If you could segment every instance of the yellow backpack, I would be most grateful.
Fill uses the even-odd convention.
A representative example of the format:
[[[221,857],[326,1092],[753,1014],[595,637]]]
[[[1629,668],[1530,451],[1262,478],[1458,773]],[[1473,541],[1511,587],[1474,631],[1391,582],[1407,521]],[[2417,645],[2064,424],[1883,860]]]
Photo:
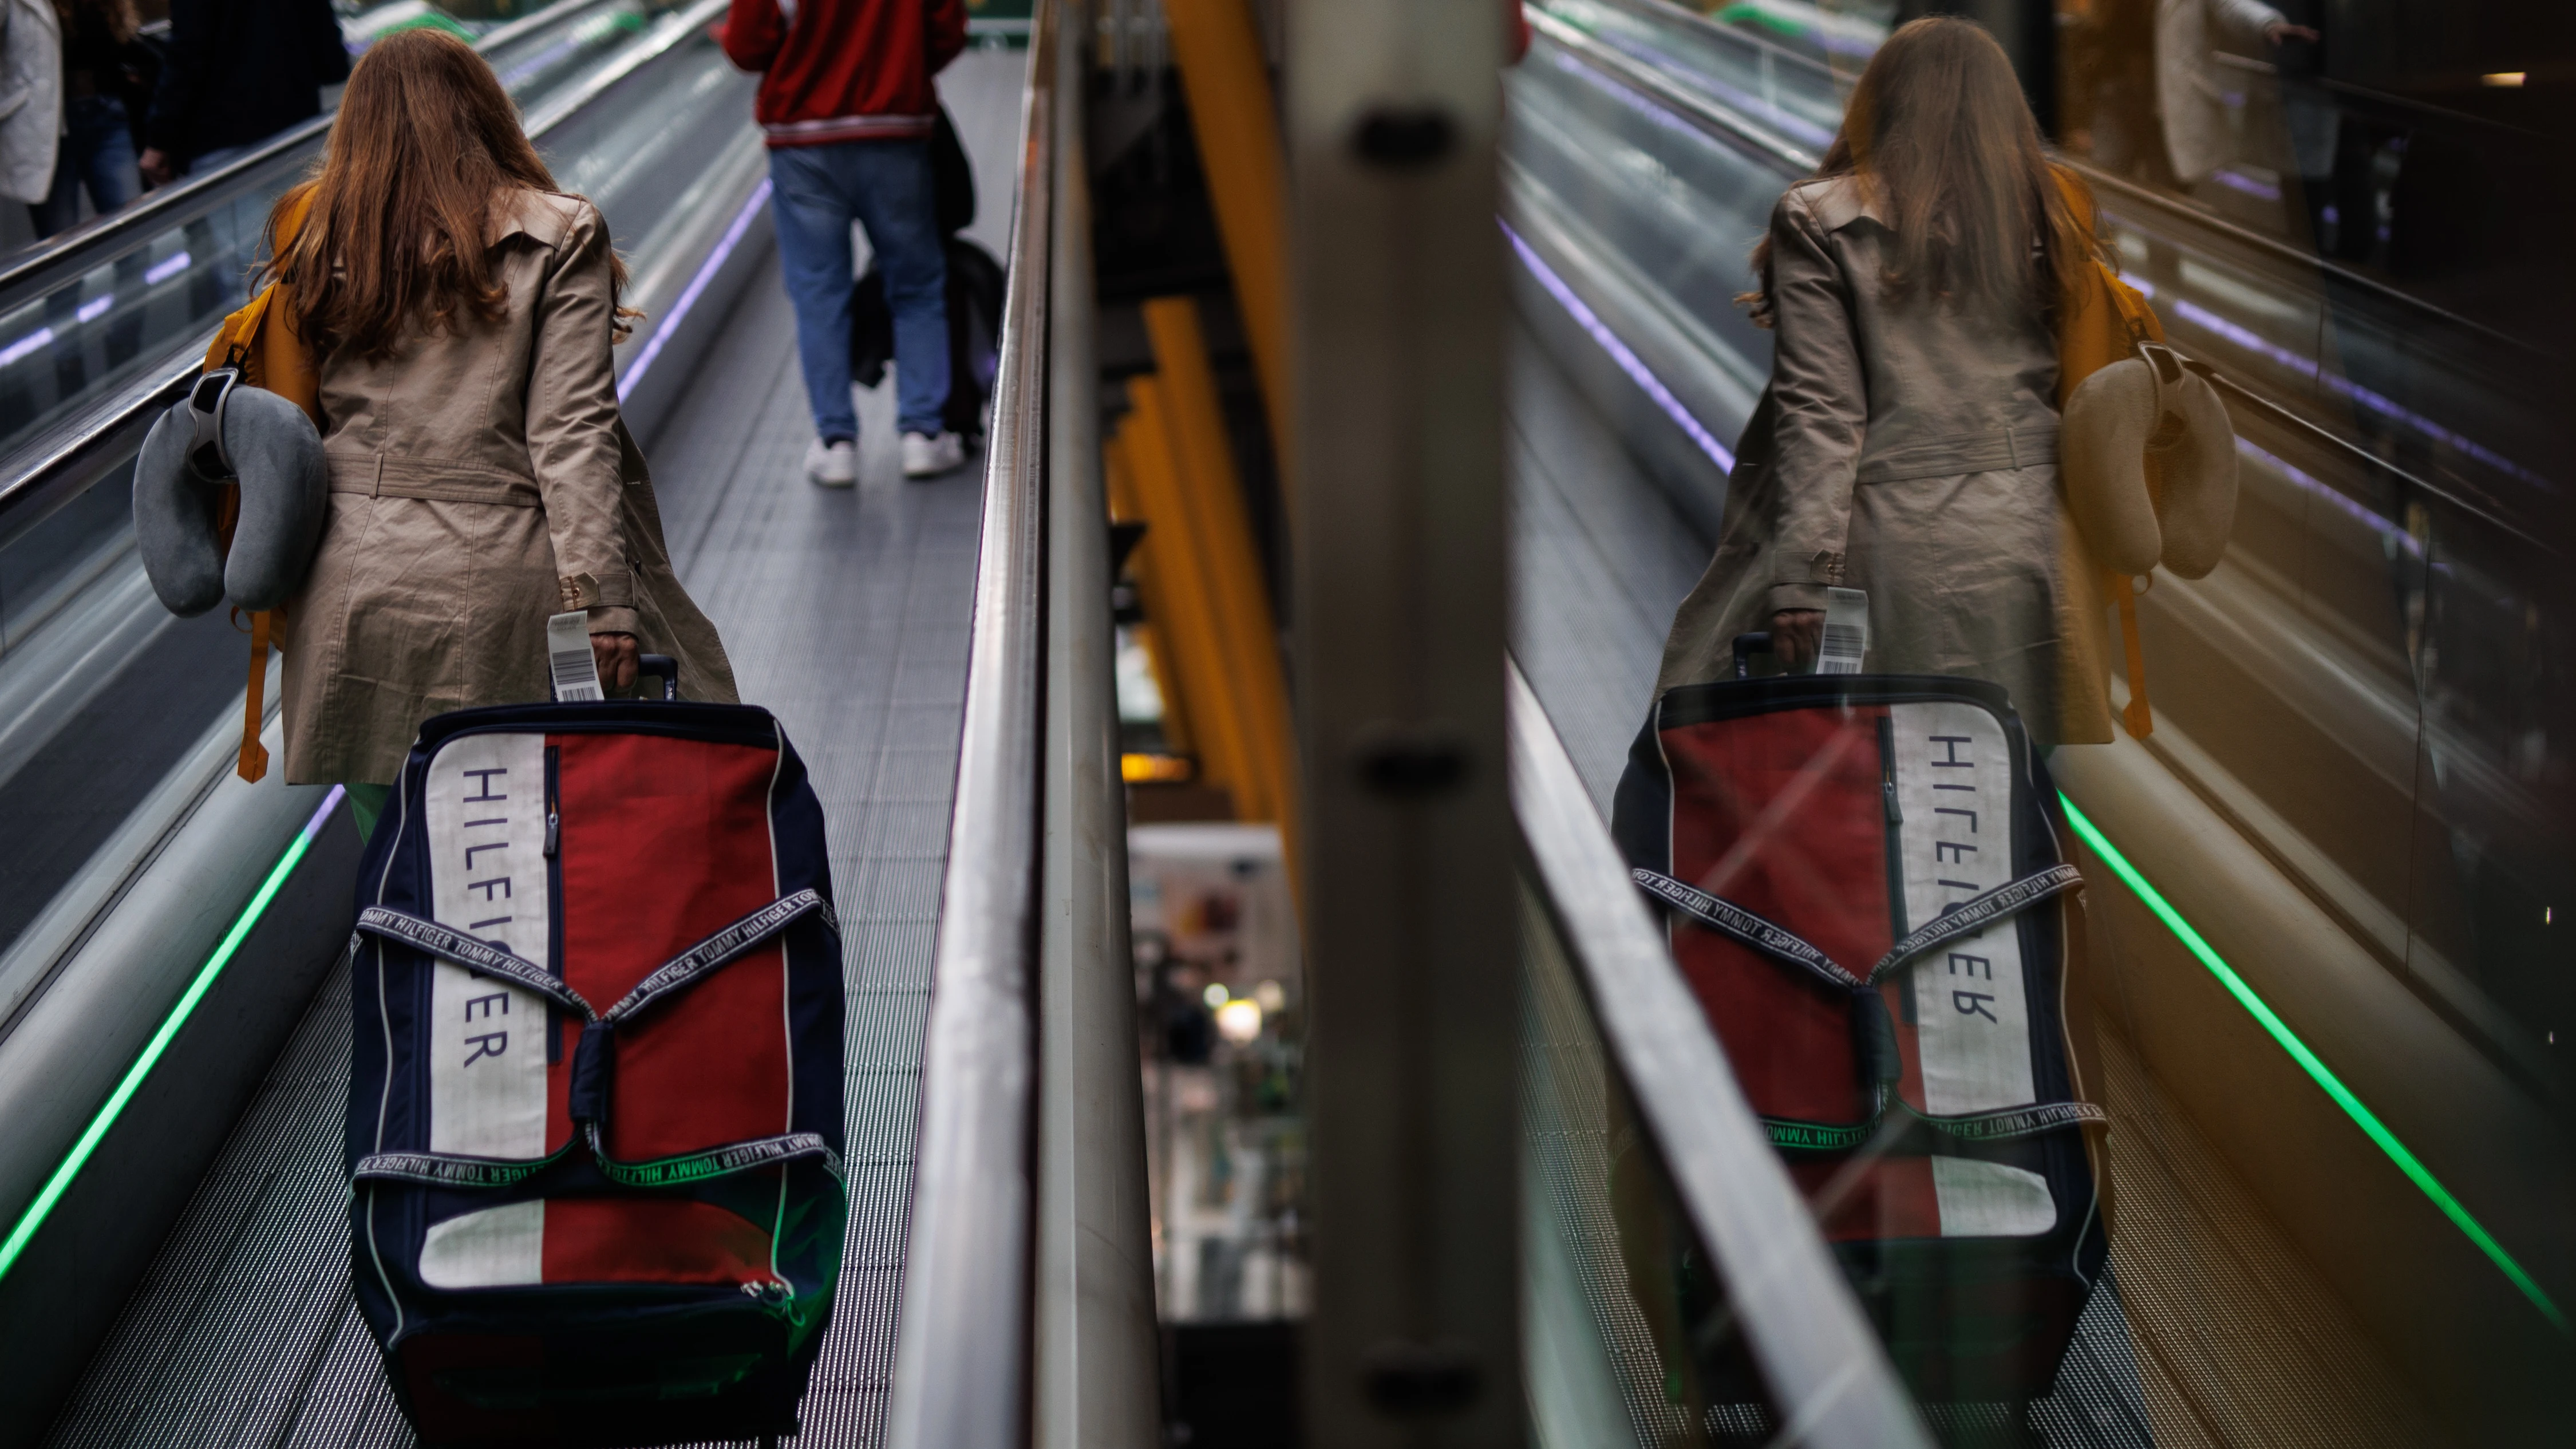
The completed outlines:
[[[2121,718],[2131,736],[2144,739],[2153,729],[2136,615],[2136,585],[2133,577],[2105,569],[2096,561],[2061,500],[2061,543],[2073,617],[2062,619],[2061,739],[2067,743],[2109,742],[2106,647],[2101,620],[2102,594],[2118,611],[2130,698]],[[2061,302],[2058,318],[2059,380],[2057,402],[2061,408],[2082,382],[2102,367],[2134,357],[2140,344],[2164,342],[2162,325],[2143,297],[2097,255]],[[2089,188],[2069,170],[2056,168],[2056,177],[2070,209],[2088,224],[2096,209]],[[2161,497],[2160,461],[2151,453],[2144,462],[2150,497]]]
[[[275,393],[298,405],[321,427],[318,373],[297,329],[291,291],[279,282],[271,282],[243,307],[226,317],[206,353],[205,369],[238,368],[243,383]],[[251,644],[244,730],[236,773],[254,783],[265,776],[269,754],[259,740],[264,709],[264,681],[277,611],[254,611],[248,620]],[[279,219],[275,244],[280,253],[293,243],[309,211],[312,193],[309,187],[293,199]],[[239,484],[223,484],[217,527],[221,547],[228,553],[239,511]]]

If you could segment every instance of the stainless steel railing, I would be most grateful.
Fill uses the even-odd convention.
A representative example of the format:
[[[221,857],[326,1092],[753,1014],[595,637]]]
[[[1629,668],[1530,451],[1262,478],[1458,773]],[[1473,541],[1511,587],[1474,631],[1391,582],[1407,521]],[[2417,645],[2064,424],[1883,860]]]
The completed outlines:
[[[1036,949],[1041,775],[1046,364],[1057,29],[1054,6],[1042,11],[1031,43],[997,380],[992,405],[963,725],[922,1068],[922,1120],[885,1440],[890,1449],[982,1449],[1020,1442],[1026,1425],[1036,1036],[1032,999]]]

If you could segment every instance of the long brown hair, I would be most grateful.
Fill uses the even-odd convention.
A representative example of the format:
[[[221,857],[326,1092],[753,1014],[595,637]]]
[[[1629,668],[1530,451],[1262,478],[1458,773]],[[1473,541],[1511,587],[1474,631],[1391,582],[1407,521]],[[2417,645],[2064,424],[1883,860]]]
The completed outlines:
[[[524,133],[514,104],[484,60],[468,44],[442,31],[416,27],[375,41],[351,72],[317,177],[282,196],[268,219],[269,276],[292,288],[300,333],[318,355],[351,354],[376,362],[392,357],[407,326],[453,333],[468,317],[497,321],[506,309],[506,289],[493,277],[485,241],[489,216],[515,189],[557,193],[560,189]],[[277,247],[281,224],[309,194],[310,208],[289,246]],[[612,252],[615,290],[622,292],[626,273]]]
[[[2041,143],[2039,132],[2006,55],[1988,32],[1969,20],[1933,15],[1898,28],[1871,57],[1848,102],[1844,122],[1814,175],[1819,178],[1851,176],[1863,189],[1892,235],[1879,281],[1890,298],[1920,296],[1970,310],[2031,306],[2050,317],[2082,267],[2104,252],[2096,217],[2078,215]],[[1772,322],[1770,239],[1763,238],[1752,258],[1761,289],[1740,295],[1761,326]]]

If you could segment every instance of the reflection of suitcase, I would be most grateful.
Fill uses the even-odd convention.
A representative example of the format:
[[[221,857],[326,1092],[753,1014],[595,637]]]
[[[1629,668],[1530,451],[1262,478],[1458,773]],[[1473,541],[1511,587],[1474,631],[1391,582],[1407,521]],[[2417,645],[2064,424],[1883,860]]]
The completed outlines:
[[[639,1444],[788,1434],[831,1309],[843,1244],[843,986],[821,811],[798,758],[766,710],[713,704],[612,701],[488,708],[442,715],[424,726],[362,866],[355,964],[355,1057],[348,1129],[355,1289],[398,1396],[425,1443]]]
[[[1910,1383],[1930,1400],[2009,1401],[2046,1395],[2107,1248],[2081,1125],[2104,1120],[2076,1091],[2061,1004],[2067,893],[2081,884],[2056,847],[2054,789],[2001,690],[1965,679],[1850,675],[1765,678],[1673,689],[1661,698],[1620,785],[1615,832],[1640,884],[1669,915],[1674,956],[1718,1033],[1734,1069]]]

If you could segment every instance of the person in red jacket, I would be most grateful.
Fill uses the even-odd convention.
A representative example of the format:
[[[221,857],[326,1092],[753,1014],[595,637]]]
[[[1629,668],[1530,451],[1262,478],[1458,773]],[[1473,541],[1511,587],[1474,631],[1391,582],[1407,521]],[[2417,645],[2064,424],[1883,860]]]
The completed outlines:
[[[850,223],[865,226],[894,318],[898,414],[905,475],[926,478],[962,464],[963,440],[941,426],[949,382],[944,249],[935,216],[930,140],[939,104],[932,77],[965,47],[963,0],[730,0],[722,47],[736,66],[762,73],[754,110],[769,149],[773,212],[785,284],[796,314],[800,356],[817,434],[807,453],[807,473],[819,485],[844,488],[855,483],[857,422],[849,357],[854,269]]]

